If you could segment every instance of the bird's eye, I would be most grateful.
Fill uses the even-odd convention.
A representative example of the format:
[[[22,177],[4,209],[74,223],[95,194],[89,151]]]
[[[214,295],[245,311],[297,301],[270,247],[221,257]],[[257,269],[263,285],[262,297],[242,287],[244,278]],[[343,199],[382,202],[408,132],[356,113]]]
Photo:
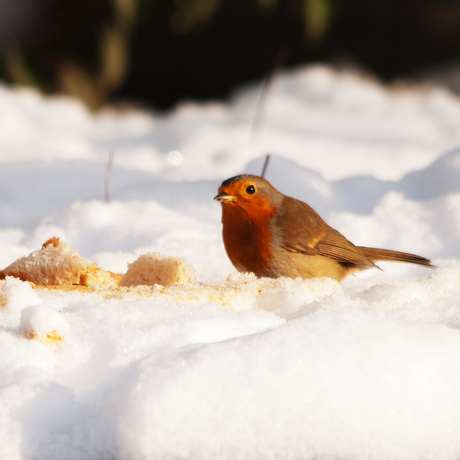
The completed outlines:
[[[253,185],[249,185],[246,189],[246,192],[249,194],[254,194],[256,190],[254,186]]]

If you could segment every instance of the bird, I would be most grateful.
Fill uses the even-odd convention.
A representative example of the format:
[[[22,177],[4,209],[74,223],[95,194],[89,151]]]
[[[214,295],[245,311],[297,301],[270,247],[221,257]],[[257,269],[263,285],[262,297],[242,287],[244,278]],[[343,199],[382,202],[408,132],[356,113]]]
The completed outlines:
[[[236,269],[241,272],[252,272],[258,277],[278,278],[282,277],[307,279],[316,278],[330,278],[340,281],[358,271],[378,267],[375,262],[382,261],[405,262],[432,268],[437,268],[426,258],[412,254],[391,250],[356,246],[340,233],[327,224],[314,209],[304,202],[285,195],[274,188],[267,180],[258,176],[245,174],[233,177],[222,182],[214,199],[222,203],[222,236],[227,255]]]

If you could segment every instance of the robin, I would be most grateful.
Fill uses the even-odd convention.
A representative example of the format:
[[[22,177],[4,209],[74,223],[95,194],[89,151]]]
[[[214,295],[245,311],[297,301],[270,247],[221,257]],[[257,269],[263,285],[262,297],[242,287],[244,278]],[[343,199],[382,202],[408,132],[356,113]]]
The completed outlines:
[[[239,175],[223,182],[218,190],[218,194],[214,199],[222,203],[223,241],[229,258],[238,271],[255,273],[259,277],[276,277],[304,278],[328,277],[339,281],[356,271],[377,267],[374,262],[383,261],[405,262],[435,268],[428,259],[416,255],[390,250],[355,246],[340,233],[331,227],[307,204],[279,192],[265,179],[252,175]]]

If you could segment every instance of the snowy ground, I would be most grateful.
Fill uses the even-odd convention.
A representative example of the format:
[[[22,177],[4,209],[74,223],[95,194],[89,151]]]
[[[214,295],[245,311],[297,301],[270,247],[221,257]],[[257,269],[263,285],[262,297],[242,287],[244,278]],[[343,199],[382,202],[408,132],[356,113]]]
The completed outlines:
[[[0,268],[40,247],[49,237],[58,236],[105,269],[121,273],[138,255],[152,251],[183,257],[195,268],[198,284],[156,298],[33,290],[28,284],[11,278],[0,284],[0,459],[299,459],[456,459],[460,457],[460,99],[440,87],[387,88],[368,78],[316,66],[280,75],[271,89],[256,136],[249,136],[261,85],[240,90],[229,103],[183,104],[166,116],[139,111],[89,113],[77,102],[63,98],[45,98],[30,91],[0,87]],[[309,203],[332,225],[357,244],[409,251],[431,258],[439,268],[435,271],[404,264],[380,264],[385,271],[369,270],[340,284],[330,280],[262,280],[235,274],[221,243],[220,205],[212,200],[221,181],[242,172],[260,173],[265,154],[273,154],[266,178],[279,190]],[[29,326],[44,332],[56,330],[65,338],[56,349],[23,336]],[[109,204],[104,203],[104,174],[109,152],[114,152]]]

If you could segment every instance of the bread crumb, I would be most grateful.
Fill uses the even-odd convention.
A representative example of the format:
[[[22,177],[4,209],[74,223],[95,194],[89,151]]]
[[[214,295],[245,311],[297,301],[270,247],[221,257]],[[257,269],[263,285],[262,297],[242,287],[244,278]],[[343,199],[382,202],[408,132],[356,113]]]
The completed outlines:
[[[59,237],[50,237],[44,244],[43,242],[42,249],[43,249],[48,246],[51,245],[55,247],[57,247],[62,243]]]
[[[157,253],[147,253],[142,255],[132,263],[128,265],[128,269],[126,273],[119,282],[119,286],[155,285],[170,286],[176,284],[184,284],[195,281],[195,273],[193,268],[187,264],[184,258],[176,258],[167,256]]]
[[[118,285],[118,280],[119,282],[123,275],[117,275],[111,272],[100,269],[96,263],[94,263],[91,265],[86,267],[86,268],[81,275],[79,285],[84,286],[94,286],[101,285],[109,287],[114,287]]]
[[[43,334],[40,337],[33,329],[24,332],[24,337],[29,340],[37,340],[43,343],[51,349],[56,350],[60,342],[64,340],[64,337],[55,330],[53,330],[49,333]]]

